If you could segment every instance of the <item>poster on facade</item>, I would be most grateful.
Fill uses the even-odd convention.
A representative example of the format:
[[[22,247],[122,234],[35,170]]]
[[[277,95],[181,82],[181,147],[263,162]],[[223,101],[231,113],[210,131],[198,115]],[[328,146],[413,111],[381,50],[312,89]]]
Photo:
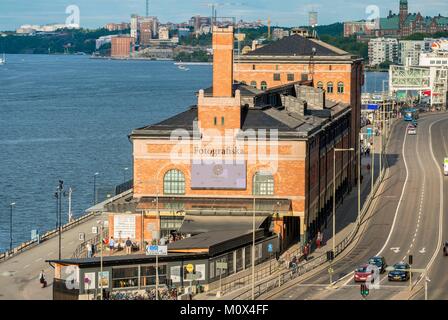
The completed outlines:
[[[91,290],[96,288],[95,273],[93,272],[89,273],[85,273],[84,276],[84,284],[85,290]]]
[[[235,162],[230,164],[223,161],[219,161],[215,163],[209,163],[202,161],[198,162],[193,160],[191,167],[191,189],[221,189],[242,190],[246,189],[246,163]]]
[[[109,271],[105,271],[101,272],[98,272],[98,283],[99,281],[98,287],[101,288],[109,288]]]
[[[117,239],[127,239],[128,237],[131,239],[135,239],[136,220],[134,215],[115,215],[114,218],[114,238]]]
[[[172,266],[170,269],[170,279],[174,282],[172,283],[177,283],[181,282],[181,271],[180,266]]]
[[[205,281],[205,275],[206,269],[205,264],[200,264],[202,265],[196,265],[196,272],[198,275],[199,276],[197,280],[200,281]]]

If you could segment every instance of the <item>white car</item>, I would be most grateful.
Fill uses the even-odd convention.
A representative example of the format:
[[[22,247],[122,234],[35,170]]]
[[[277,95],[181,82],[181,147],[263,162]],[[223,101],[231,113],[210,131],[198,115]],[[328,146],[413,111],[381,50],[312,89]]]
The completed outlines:
[[[416,135],[417,133],[417,129],[415,127],[411,126],[410,125],[407,129],[407,134],[410,135]]]

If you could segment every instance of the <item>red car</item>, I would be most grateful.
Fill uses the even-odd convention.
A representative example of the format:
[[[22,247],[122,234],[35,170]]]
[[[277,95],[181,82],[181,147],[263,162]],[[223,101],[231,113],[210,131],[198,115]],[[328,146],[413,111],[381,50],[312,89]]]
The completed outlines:
[[[357,282],[365,282],[369,276],[370,276],[375,272],[372,270],[368,271],[369,264],[364,264],[356,269],[354,275],[354,281]]]

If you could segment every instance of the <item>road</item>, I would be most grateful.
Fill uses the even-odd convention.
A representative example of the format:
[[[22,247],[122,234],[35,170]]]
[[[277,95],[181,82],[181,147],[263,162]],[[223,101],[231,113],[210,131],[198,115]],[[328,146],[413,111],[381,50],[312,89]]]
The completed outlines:
[[[0,262],[0,300],[52,300],[52,281],[54,274],[54,270],[45,260],[58,258],[58,249],[59,245],[57,236],[40,244],[3,262]],[[69,230],[65,231],[62,235],[62,258],[70,258],[81,241],[79,241],[79,232],[84,232],[87,239],[93,238],[92,228],[100,217],[94,217]],[[41,270],[44,270],[48,284],[48,288],[41,288],[38,278]]]
[[[372,206],[371,211],[362,222],[366,228],[353,249],[344,257],[333,264],[333,281],[337,282],[330,288],[328,270],[322,270],[311,277],[286,288],[270,298],[302,300],[309,299],[348,299],[357,300],[362,299],[359,292],[359,285],[353,282],[353,269],[366,262],[373,255],[383,255],[390,266],[401,261],[407,261],[409,253],[414,256],[413,268],[420,269],[430,267],[429,299],[448,299],[446,270],[448,259],[443,259],[441,252],[441,241],[448,238],[446,224],[443,220],[448,197],[445,187],[448,179],[442,177],[442,167],[443,159],[448,153],[448,138],[446,134],[448,127],[448,114],[429,114],[421,117],[419,121],[418,133],[415,137],[406,135],[406,124],[400,120],[395,127],[386,152],[389,168]],[[379,289],[372,289],[367,299],[390,299],[407,296],[402,294],[409,291],[409,282],[391,283],[387,280],[387,274],[382,274]],[[414,273],[412,281],[414,285],[420,280],[421,273]],[[420,292],[417,298],[422,298],[424,293]]]

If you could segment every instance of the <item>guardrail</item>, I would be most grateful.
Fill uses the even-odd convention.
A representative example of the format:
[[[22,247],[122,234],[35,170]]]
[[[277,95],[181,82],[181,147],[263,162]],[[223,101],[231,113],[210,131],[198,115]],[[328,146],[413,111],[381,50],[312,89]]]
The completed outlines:
[[[83,258],[87,257],[87,255],[86,244],[89,243],[93,244],[96,246],[100,243],[101,235],[102,234],[99,234],[94,237],[81,243],[74,252],[72,256],[72,258]],[[104,228],[103,233],[103,239],[107,239],[109,234],[109,230]],[[97,251],[99,250],[98,248]]]
[[[52,238],[58,235],[60,229],[56,229],[49,231],[39,237],[39,239],[35,239],[27,241],[16,247],[11,250],[8,250],[0,254],[0,262],[17,255],[26,250]],[[93,217],[98,213],[95,212],[91,212],[76,219],[62,226],[62,232],[66,231],[88,220]]]
[[[325,253],[309,261],[299,264],[296,270],[287,270],[278,274],[279,275],[255,285],[255,298],[256,298],[270,291],[275,288],[279,287],[287,282],[292,280],[324,264],[328,261],[326,252]],[[341,254],[352,242],[355,238],[361,226],[361,222],[368,211],[376,193],[377,193],[378,189],[384,178],[384,175],[388,166],[384,166],[376,182],[372,191],[368,196],[359,216],[356,221],[356,224],[352,231],[340,242],[335,246],[334,258]],[[252,292],[251,287],[246,286],[247,290],[232,298],[232,300],[247,300],[252,299]],[[387,163],[387,158],[382,152],[382,155]],[[387,143],[389,143],[390,134]]]

